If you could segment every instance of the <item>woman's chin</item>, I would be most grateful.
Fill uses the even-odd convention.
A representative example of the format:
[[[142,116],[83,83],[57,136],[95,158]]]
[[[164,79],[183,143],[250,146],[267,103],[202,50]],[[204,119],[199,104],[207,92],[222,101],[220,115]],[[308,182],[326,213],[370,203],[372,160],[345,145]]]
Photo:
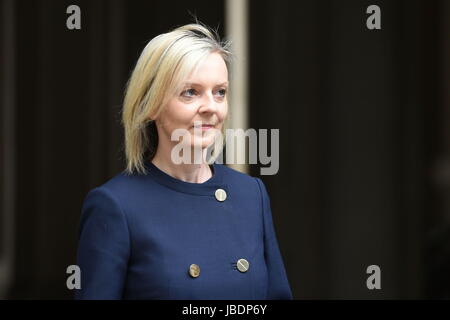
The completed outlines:
[[[191,142],[191,147],[194,148],[203,148],[201,149],[207,148],[213,144],[214,142],[214,136],[212,135],[204,135],[206,136],[199,137],[195,137],[195,139],[192,139]]]
[[[199,143],[192,144],[191,147],[194,149],[201,149],[203,150],[209,147],[213,144],[214,141],[208,139],[207,141],[203,141]]]

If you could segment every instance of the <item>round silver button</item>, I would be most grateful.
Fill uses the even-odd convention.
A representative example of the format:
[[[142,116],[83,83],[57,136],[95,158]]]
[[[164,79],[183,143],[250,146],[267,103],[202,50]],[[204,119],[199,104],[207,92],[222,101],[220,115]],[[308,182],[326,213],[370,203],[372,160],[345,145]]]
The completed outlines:
[[[226,194],[225,190],[221,189],[217,189],[215,192],[215,196],[217,200],[222,202],[223,201],[227,198],[227,194]]]
[[[247,272],[249,268],[249,262],[245,259],[239,259],[237,262],[237,269],[241,272]]]

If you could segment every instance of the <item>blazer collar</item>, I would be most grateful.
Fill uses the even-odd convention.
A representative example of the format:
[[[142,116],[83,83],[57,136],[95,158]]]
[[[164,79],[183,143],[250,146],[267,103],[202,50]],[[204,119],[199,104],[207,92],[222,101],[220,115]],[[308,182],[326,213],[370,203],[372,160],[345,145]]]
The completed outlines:
[[[226,189],[226,184],[223,183],[223,169],[221,165],[214,163],[210,165],[213,173],[212,177],[206,181],[202,183],[196,183],[186,182],[173,177],[168,174],[160,169],[156,166],[149,160],[145,161],[145,166],[150,177],[160,184],[170,188],[177,191],[184,193],[196,195],[215,196],[215,191],[220,188],[222,189]]]

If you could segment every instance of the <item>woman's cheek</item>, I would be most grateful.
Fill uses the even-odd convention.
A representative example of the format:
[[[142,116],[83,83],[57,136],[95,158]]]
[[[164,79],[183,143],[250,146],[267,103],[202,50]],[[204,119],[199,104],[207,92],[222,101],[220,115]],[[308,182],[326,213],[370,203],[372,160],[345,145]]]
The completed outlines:
[[[228,111],[228,107],[226,104],[225,107],[224,107],[222,112],[221,113],[221,122],[223,122],[227,115]]]

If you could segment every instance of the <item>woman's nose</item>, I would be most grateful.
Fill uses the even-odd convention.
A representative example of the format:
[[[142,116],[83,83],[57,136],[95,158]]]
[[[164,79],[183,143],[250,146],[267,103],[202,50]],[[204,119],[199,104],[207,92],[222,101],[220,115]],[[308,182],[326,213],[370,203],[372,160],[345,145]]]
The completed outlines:
[[[209,94],[205,94],[201,102],[200,110],[198,111],[203,112],[216,112],[217,110],[217,102],[215,101],[213,96],[212,93],[207,93]]]

